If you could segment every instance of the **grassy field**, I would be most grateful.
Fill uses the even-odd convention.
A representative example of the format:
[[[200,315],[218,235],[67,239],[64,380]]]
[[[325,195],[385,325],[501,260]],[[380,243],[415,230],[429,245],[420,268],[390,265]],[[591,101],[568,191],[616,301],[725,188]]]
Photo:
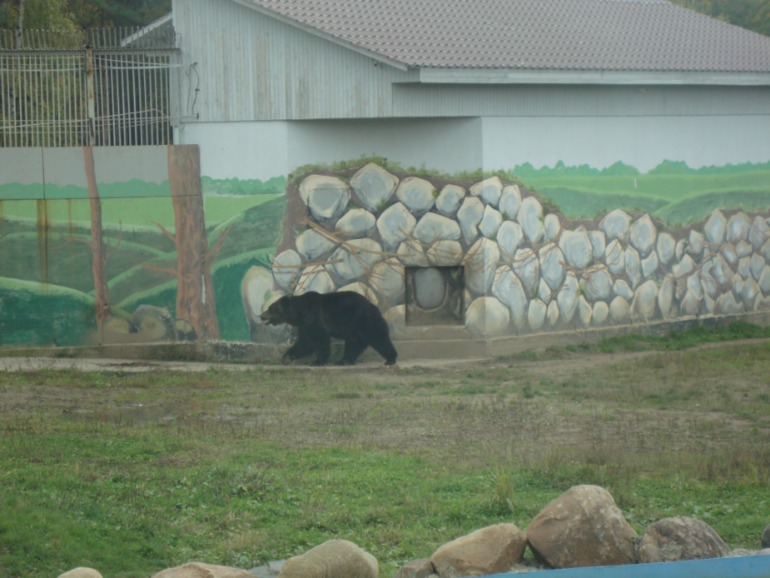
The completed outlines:
[[[147,577],[164,568],[195,560],[246,568],[295,555],[332,538],[349,539],[375,555],[386,578],[411,559],[430,556],[440,544],[488,524],[511,521],[523,529],[546,503],[577,483],[605,486],[639,534],[651,522],[674,515],[696,516],[710,524],[732,548],[757,548],[770,506],[770,331],[742,324],[728,329],[691,331],[666,338],[629,337],[478,362],[411,363],[390,371],[376,363],[349,368],[257,367],[214,367],[202,372],[165,372],[148,364],[98,372],[48,369],[0,374],[0,577],[49,577],[77,566],[91,566],[109,578]]]

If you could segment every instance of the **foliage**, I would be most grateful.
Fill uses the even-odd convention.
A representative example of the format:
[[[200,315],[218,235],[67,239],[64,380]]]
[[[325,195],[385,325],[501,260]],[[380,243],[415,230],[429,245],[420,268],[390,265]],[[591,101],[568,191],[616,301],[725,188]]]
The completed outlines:
[[[267,194],[274,195],[283,193],[285,189],[286,183],[285,177],[273,177],[264,182],[259,179],[215,179],[205,176],[201,176],[201,184],[204,195],[214,194],[217,195],[256,195]]]
[[[118,26],[142,26],[150,23],[171,11],[171,0],[25,0],[24,19],[24,28],[37,29],[92,28]],[[0,28],[16,28],[18,24],[19,0],[1,0],[0,5]]]
[[[672,0],[673,3],[720,19],[735,25],[743,27],[770,36],[770,0],[743,0],[739,2],[732,0]]]

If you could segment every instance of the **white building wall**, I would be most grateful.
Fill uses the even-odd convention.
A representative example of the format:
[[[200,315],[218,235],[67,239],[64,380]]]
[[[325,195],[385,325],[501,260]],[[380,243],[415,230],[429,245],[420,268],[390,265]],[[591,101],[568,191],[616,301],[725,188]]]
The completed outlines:
[[[266,180],[273,177],[287,175],[291,170],[288,158],[288,123],[284,121],[258,122],[201,123],[189,124],[175,134],[175,142],[179,144],[199,144],[202,175],[219,179],[255,179]]]
[[[482,166],[482,123],[480,119],[383,119],[336,121],[295,121],[211,123],[189,124],[176,134],[176,142],[180,144],[198,144],[201,152],[201,174],[213,178],[267,179],[288,174],[297,168],[307,165],[326,164],[374,156],[383,157],[404,167],[424,168],[449,173],[477,170]]]
[[[304,165],[357,159],[366,156],[380,156],[406,167],[425,168],[450,173],[480,169],[483,161],[481,144],[482,126],[481,119],[459,118],[455,119],[405,119],[291,122],[289,126],[289,143],[288,159],[292,169]]]
[[[770,161],[770,116],[693,117],[548,117],[429,119],[376,119],[368,120],[217,123],[190,124],[177,133],[176,143],[200,145],[202,174],[215,178],[256,178],[264,180],[289,173],[302,165],[327,164],[372,156],[383,157],[404,166],[430,169],[450,174],[481,169],[486,171],[507,170],[527,162],[536,167],[553,166],[560,161],[567,165],[589,165],[600,170],[621,160],[645,173],[665,160],[686,162],[691,168]]]
[[[692,168],[707,166],[770,161],[770,116],[749,116],[601,117],[526,117],[512,118],[484,117],[483,122],[483,170],[508,169],[527,162],[536,167],[553,166],[560,160],[566,165],[587,164],[595,168],[604,168],[620,161],[633,166],[644,173],[666,160],[683,161]]]

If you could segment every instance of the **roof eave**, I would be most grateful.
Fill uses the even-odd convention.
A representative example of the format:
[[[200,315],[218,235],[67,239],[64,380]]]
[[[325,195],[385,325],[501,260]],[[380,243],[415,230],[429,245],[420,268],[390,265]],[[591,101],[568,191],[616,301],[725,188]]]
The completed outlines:
[[[367,57],[373,60],[392,67],[402,71],[407,71],[409,68],[406,63],[398,61],[344,40],[317,28],[310,26],[262,6],[255,4],[249,0],[234,0],[236,3],[252,9],[266,16],[341,46]]]
[[[426,84],[602,84],[625,85],[705,85],[750,86],[770,86],[770,72],[675,71],[617,71],[595,70],[556,70],[477,68],[440,68],[420,67],[417,81]]]

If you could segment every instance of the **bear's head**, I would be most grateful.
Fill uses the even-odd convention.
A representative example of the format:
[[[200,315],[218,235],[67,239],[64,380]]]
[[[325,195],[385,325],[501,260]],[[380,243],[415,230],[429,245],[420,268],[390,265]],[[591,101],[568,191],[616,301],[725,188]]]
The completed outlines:
[[[288,296],[283,296],[269,306],[269,307],[260,317],[261,321],[268,325],[291,324],[295,324],[297,317],[297,312],[292,303],[292,297]]]

